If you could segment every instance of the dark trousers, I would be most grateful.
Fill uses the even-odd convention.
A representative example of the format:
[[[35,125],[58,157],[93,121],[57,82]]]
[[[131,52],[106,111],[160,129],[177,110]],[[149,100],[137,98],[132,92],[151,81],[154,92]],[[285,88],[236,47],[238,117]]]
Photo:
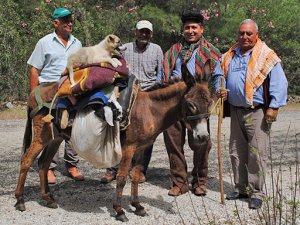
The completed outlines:
[[[184,121],[179,121],[163,132],[164,139],[167,151],[169,157],[171,177],[173,186],[178,186],[179,188],[188,190],[188,185],[187,164],[185,159],[183,147],[185,143],[186,131],[187,130]],[[211,142],[210,138],[205,144],[201,144],[193,138],[192,131],[188,130],[188,141],[190,148],[194,151],[193,157],[193,161],[194,167],[192,171],[193,180],[192,181],[192,186],[194,187],[202,185],[206,185],[207,176],[208,172],[208,158],[209,152],[211,148]]]
[[[141,172],[142,172],[146,175],[147,170],[151,159],[153,149],[153,145],[152,145],[148,147],[144,150],[143,157],[143,161],[141,167]],[[106,169],[106,172],[114,174],[116,174],[118,170],[119,166],[119,163],[118,165]]]

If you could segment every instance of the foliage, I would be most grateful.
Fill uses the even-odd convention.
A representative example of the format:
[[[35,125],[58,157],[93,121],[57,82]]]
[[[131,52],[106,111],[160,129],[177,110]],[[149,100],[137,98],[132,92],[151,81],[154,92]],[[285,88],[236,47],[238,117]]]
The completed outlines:
[[[26,87],[27,85],[23,78],[24,74],[22,74],[22,68],[25,50],[22,46],[24,39],[21,32],[23,26],[26,25],[22,24],[20,18],[18,14],[14,9],[16,8],[16,4],[11,0],[5,0],[3,4],[7,7],[0,7],[0,38],[1,42],[0,47],[0,53],[1,51],[0,59],[1,63],[0,68],[0,93],[1,99],[3,98],[7,99],[22,98],[22,92],[26,92]]]
[[[139,14],[141,19],[145,19],[150,21],[153,23],[154,31],[153,30],[154,34],[153,42],[157,43],[158,44],[162,47],[163,51],[165,51],[180,38],[181,29],[180,24],[180,19],[178,15],[168,14],[164,11],[160,9],[155,6],[147,5],[146,5],[140,10]]]
[[[168,1],[150,0],[119,0],[115,1],[103,0],[31,0],[29,5],[25,0],[3,0],[0,10],[0,37],[1,41],[0,48],[1,53],[0,64],[0,100],[24,100],[28,95],[28,78],[29,70],[26,63],[37,41],[47,33],[54,32],[51,20],[51,14],[56,7],[66,7],[71,9],[76,17],[73,34],[86,46],[96,44],[108,34],[113,33],[121,37],[124,43],[134,40],[133,32],[136,22],[141,19],[148,19],[153,23],[154,29],[153,41],[161,46],[164,52],[181,37],[181,26],[180,15],[184,10],[193,8],[201,11],[205,18],[205,37],[224,53],[236,41],[236,32],[241,21],[247,18],[252,18],[258,23],[260,36],[281,58],[284,69],[289,81],[289,94],[300,94],[300,71],[299,67],[300,59],[300,33],[300,23],[298,23],[300,11],[299,1],[295,0],[251,0],[246,3],[238,0],[218,0],[214,1],[202,0],[172,0]]]
[[[300,28],[300,24],[295,21],[299,21],[300,6],[299,1],[293,0],[268,0],[264,1],[256,0],[252,0],[244,4],[240,1],[236,0],[231,0],[229,1],[222,1],[221,10],[222,14],[220,23],[221,27],[216,30],[220,37],[223,37],[225,41],[219,46],[221,50],[223,50],[222,46],[226,46],[227,50],[226,42],[232,44],[233,44],[236,37],[236,30],[240,22],[246,18],[250,18],[256,21],[259,27],[260,38],[268,44],[279,56],[282,60],[282,63],[284,70],[289,82],[289,94],[300,94],[300,89],[299,85],[300,79],[300,71],[299,67],[300,59],[300,35],[298,31]]]

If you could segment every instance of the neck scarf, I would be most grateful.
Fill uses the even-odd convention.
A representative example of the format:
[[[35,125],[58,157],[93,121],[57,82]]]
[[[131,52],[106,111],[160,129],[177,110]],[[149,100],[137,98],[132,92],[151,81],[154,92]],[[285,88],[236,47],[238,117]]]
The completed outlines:
[[[195,50],[197,49],[195,66],[196,76],[200,76],[202,80],[203,79],[209,79],[204,77],[203,69],[206,62],[210,59],[210,66],[212,71],[217,64],[218,60],[221,56],[220,51],[210,43],[203,37],[197,42],[189,45],[185,41],[180,41],[172,46],[164,55],[164,61],[163,65],[164,69],[164,81],[167,83],[172,74],[172,70],[174,69],[177,58],[180,57],[184,61],[188,61]]]
[[[255,92],[267,77],[270,72],[277,62],[281,62],[280,58],[276,54],[273,50],[268,47],[264,42],[258,39],[253,49],[251,57],[249,61],[246,75],[245,90],[245,98],[248,105],[253,106],[253,96]],[[231,47],[222,57],[222,62],[221,66],[226,77],[227,77],[229,64],[235,53],[235,48],[239,45],[237,43]]]

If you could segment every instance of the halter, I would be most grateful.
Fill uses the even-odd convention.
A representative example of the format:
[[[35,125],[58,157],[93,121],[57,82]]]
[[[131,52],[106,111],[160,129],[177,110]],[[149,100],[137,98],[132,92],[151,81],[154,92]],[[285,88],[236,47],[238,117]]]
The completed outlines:
[[[186,115],[185,118],[187,121],[192,121],[205,118],[208,119],[209,119],[209,118],[211,114],[211,110],[210,111],[210,112],[209,112],[201,113],[194,115],[188,115],[184,114]],[[209,106],[211,105],[210,103]]]
[[[191,116],[186,116],[186,120],[189,121],[197,120],[198,119],[207,118],[208,119],[210,117],[211,113],[201,113],[203,114],[199,114]]]

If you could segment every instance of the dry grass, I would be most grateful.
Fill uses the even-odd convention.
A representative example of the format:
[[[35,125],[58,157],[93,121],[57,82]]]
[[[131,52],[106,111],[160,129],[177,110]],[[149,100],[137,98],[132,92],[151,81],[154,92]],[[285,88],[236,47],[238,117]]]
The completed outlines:
[[[295,102],[297,103],[292,103],[288,104],[285,108],[293,110],[291,109],[299,109],[300,107],[300,102]]]
[[[27,118],[26,111],[27,107],[27,103],[24,101],[13,101],[9,103],[12,105],[12,106],[13,107],[8,109],[7,106],[6,106],[8,102],[4,102],[0,101],[0,120],[10,120],[25,119]]]
[[[26,107],[22,106],[17,106],[11,109],[8,109],[0,110],[0,120],[7,120],[22,119],[26,119]]]
[[[11,109],[6,109],[0,108],[0,120],[7,120],[22,119],[26,119],[26,104],[24,103],[22,104],[16,104],[18,105]],[[296,103],[293,103],[289,104],[284,108],[292,110],[299,109],[300,107],[300,102]]]

